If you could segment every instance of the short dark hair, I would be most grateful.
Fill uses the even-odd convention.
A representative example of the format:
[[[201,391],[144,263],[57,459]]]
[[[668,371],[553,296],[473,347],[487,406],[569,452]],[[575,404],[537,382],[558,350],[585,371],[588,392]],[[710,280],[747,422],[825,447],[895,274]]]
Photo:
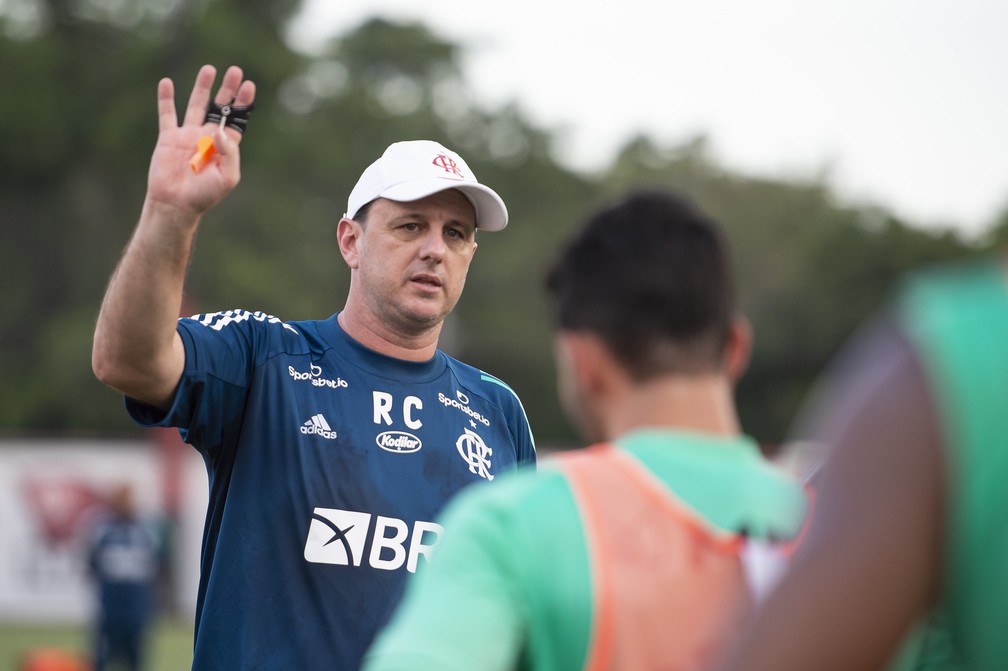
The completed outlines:
[[[591,332],[598,335],[632,378],[639,381],[667,373],[696,373],[714,371],[720,364],[734,310],[734,289],[727,241],[719,225],[682,197],[664,190],[639,190],[591,216],[561,252],[547,275],[546,285],[555,326],[563,330]]]
[[[369,212],[376,199],[371,201],[370,201],[360,207],[356,213],[352,216],[350,218],[356,221],[363,226],[366,223]]]

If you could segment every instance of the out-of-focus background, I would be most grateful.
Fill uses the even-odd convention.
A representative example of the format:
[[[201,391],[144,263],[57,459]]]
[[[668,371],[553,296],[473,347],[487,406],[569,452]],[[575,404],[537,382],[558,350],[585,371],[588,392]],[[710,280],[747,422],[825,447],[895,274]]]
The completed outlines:
[[[173,432],[145,432],[128,421],[120,398],[93,379],[89,361],[93,324],[105,284],[137,218],[156,131],[155,86],[161,76],[174,77],[181,109],[199,65],[239,63],[258,85],[257,108],[243,146],[243,184],[205,220],[188,280],[187,312],[245,307],[292,319],[326,317],[341,308],[348,278],[332,234],[360,170],[394,140],[432,137],[457,150],[507,201],[512,222],[503,234],[483,234],[463,298],[445,330],[445,350],[507,380],[521,396],[542,450],[565,448],[578,441],[555,400],[549,332],[540,290],[543,272],[557,246],[585,214],[630,186],[663,185],[684,192],[725,225],[734,244],[741,306],[755,324],[755,358],[737,393],[744,426],[773,454],[787,441],[788,426],[815,376],[857,324],[881,305],[902,272],[919,265],[991,252],[1008,238],[1008,90],[1006,86],[1008,5],[991,1],[931,2],[763,2],[578,4],[513,2],[501,7],[446,2],[290,0],[0,0],[0,306],[0,668],[16,669],[26,651],[49,646],[85,651],[92,598],[81,555],[85,525],[115,481],[135,482],[142,510],[162,528],[168,551],[157,644],[171,647],[150,668],[180,668],[187,664],[206,480],[201,461]]]

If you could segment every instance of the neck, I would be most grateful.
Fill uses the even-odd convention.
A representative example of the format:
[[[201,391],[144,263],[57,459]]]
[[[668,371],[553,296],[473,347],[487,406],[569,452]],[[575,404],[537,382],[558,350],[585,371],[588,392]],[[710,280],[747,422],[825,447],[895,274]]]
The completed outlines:
[[[641,384],[624,387],[617,398],[609,398],[600,403],[602,427],[606,439],[611,440],[631,431],[647,427],[692,431],[721,436],[735,436],[741,432],[733,398],[732,387],[723,375],[699,375],[693,376],[677,375],[654,379]]]
[[[348,303],[346,307],[337,317],[338,322],[343,330],[352,338],[364,346],[387,356],[408,361],[426,361],[432,358],[436,352],[441,328],[441,324],[416,334],[406,334],[392,329],[368,313],[355,309]]]

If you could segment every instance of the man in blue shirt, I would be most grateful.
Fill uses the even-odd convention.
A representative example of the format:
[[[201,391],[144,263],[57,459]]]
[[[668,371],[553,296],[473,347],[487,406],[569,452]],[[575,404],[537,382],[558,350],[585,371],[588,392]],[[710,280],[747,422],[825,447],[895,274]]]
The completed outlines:
[[[129,671],[142,669],[146,634],[155,611],[158,570],[160,565],[160,543],[152,528],[138,517],[131,485],[125,484],[115,489],[111,496],[109,514],[97,521],[90,536],[87,561],[89,572],[96,582],[98,611],[96,621],[94,671],[102,671],[119,659]]]
[[[193,669],[352,669],[400,597],[405,579],[428,554],[442,530],[431,520],[461,487],[535,461],[534,444],[525,414],[514,392],[498,379],[448,356],[437,348],[443,321],[458,300],[476,247],[476,229],[500,230],[507,224],[507,210],[497,194],[477,181],[461,156],[432,141],[396,142],[360,176],[336,231],[340,251],[352,274],[344,310],[326,320],[286,322],[261,312],[236,309],[178,320],[185,271],[201,216],[238,184],[242,123],[229,124],[228,113],[250,108],[256,89],[234,65],[226,71],[209,115],[206,111],[216,70],[206,65],[199,72],[181,127],[176,118],[172,80],[159,82],[159,132],[140,221],[105,295],[95,334],[92,366],[99,379],[125,394],[130,415],[143,424],[177,426],[207,463],[210,488],[197,607]],[[189,164],[201,135],[213,131],[214,151],[204,166]]]

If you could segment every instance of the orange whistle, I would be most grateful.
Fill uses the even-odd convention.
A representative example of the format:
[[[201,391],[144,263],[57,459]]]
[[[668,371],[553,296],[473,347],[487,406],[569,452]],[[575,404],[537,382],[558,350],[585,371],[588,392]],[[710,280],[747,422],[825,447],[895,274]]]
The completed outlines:
[[[198,140],[196,152],[190,160],[190,167],[195,172],[199,172],[205,167],[216,152],[216,148],[213,138],[208,135],[204,135]]]

